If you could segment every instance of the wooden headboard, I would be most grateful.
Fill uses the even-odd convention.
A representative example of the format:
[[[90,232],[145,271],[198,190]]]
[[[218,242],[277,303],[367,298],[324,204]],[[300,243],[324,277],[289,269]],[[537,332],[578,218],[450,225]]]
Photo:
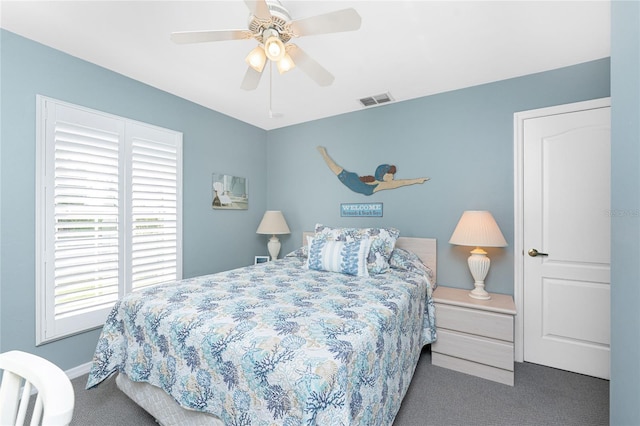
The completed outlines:
[[[433,275],[434,285],[437,281],[437,240],[433,238],[405,237],[399,237],[396,243],[396,246],[415,253],[422,261],[426,265],[433,271]],[[307,245],[307,236],[313,236],[315,232],[303,232],[302,237],[303,245]]]

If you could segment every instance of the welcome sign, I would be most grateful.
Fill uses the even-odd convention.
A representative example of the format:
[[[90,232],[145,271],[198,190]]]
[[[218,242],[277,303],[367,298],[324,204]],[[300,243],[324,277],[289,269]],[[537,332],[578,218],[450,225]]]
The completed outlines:
[[[340,206],[340,211],[341,217],[383,217],[383,203],[342,203]]]

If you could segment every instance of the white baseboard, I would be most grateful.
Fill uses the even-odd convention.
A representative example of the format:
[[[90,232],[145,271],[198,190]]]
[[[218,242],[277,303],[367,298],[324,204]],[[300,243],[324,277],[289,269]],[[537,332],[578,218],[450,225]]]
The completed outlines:
[[[92,362],[88,362],[86,363],[78,366],[65,371],[65,372],[69,378],[73,380],[74,379],[90,372]]]

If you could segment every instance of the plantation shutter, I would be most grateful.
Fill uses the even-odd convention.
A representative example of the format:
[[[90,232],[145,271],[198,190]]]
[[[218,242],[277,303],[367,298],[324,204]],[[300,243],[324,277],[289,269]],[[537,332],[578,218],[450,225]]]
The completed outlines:
[[[131,129],[134,136],[131,139],[131,220],[132,243],[131,256],[132,290],[138,290],[167,281],[176,279],[178,272],[178,251],[180,247],[178,239],[178,179],[178,144],[173,135],[139,125],[134,125]]]
[[[37,236],[37,344],[101,326],[116,300],[125,293],[181,277],[181,134],[52,100],[39,96],[40,136],[38,147],[38,161]]]

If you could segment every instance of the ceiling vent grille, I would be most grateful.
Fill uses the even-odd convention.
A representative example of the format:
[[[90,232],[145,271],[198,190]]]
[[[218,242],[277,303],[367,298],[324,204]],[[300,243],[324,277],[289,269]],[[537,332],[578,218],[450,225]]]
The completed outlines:
[[[362,98],[358,101],[365,107],[368,107],[385,103],[393,101],[392,97],[389,92],[373,96]]]

